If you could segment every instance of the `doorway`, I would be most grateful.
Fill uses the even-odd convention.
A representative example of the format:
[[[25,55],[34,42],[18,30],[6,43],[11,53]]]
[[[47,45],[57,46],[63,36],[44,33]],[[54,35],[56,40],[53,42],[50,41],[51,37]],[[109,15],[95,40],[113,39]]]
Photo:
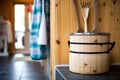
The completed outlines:
[[[15,45],[14,43],[15,47],[15,53],[30,53],[29,46],[29,35],[31,27],[31,21],[32,17],[31,19],[32,15],[32,4],[15,4],[14,7],[14,15],[15,13],[14,18],[14,20],[15,24],[14,22],[15,28],[14,26],[15,36]]]

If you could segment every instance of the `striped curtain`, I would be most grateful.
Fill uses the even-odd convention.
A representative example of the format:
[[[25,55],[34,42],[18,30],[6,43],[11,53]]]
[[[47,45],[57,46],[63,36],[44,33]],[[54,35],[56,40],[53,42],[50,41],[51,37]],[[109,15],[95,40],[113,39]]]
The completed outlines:
[[[32,16],[32,23],[30,33],[30,54],[32,59],[37,60],[42,60],[47,58],[47,56],[45,55],[49,54],[49,43],[50,37],[49,39],[50,34],[49,36],[50,32],[49,34],[50,30],[50,22],[49,18],[50,14],[49,16],[50,8],[49,10],[50,6],[50,1],[48,0],[42,0],[44,1],[40,0],[34,0],[34,8]],[[42,20],[42,11],[43,11],[42,7],[44,3],[44,9],[45,19],[46,25],[43,27],[46,27],[47,34],[46,32],[47,36],[47,44],[43,45],[45,44],[38,44],[38,39],[41,26],[42,22],[41,24]]]

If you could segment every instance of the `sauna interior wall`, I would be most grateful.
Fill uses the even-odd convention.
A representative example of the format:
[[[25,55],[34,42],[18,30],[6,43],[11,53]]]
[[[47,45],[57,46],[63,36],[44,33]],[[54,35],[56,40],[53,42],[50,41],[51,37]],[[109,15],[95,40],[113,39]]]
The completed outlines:
[[[70,33],[75,32],[76,32],[77,26],[75,17],[74,10],[72,3],[72,0],[51,0],[51,22],[50,20],[51,26],[51,69],[53,74],[54,67],[55,65],[60,64],[68,64],[69,62],[69,48],[67,42],[68,42]],[[116,63],[120,63],[120,0],[98,0],[98,14],[97,19],[99,28],[101,32],[106,32],[110,33],[110,40],[111,42],[114,41],[116,42],[116,44],[114,48],[110,53],[111,59],[111,64]],[[94,11],[93,5],[90,8],[90,13],[88,18],[88,22],[89,32],[90,32],[92,27],[94,23],[94,16],[93,9]],[[81,16],[81,21],[83,27],[83,20]],[[87,1],[92,1],[93,4],[93,1],[94,0],[89,0]],[[81,0],[78,0],[79,4]]]

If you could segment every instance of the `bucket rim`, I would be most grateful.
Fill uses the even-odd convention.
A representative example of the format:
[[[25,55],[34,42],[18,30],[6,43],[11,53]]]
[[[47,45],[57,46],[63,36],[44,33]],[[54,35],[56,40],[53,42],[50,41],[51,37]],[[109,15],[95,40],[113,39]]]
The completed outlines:
[[[85,33],[83,32],[81,33],[72,33],[69,35],[74,36],[85,36],[98,35],[105,35],[109,36],[110,34],[111,33],[102,32],[92,33],[94,32],[89,32]]]

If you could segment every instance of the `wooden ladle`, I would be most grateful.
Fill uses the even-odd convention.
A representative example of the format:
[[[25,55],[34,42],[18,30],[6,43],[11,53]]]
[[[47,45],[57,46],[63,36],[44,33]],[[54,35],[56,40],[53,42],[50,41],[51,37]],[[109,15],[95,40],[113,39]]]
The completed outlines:
[[[82,14],[84,22],[84,26],[85,30],[84,28],[86,34],[88,32],[87,27],[88,29],[87,24],[87,20],[89,12],[89,7],[90,9],[91,2],[82,1],[81,3],[80,3],[82,8],[81,11],[82,9]]]
[[[94,25],[92,29],[92,32],[97,33],[95,32],[100,32],[99,29],[97,19],[98,10],[97,12],[98,4],[98,0],[94,0]]]
[[[80,21],[79,10],[78,6],[79,8],[77,1],[78,0],[72,0],[74,8],[75,16],[76,16],[77,26],[77,32],[79,33],[80,32],[84,32],[84,29],[83,31]]]

